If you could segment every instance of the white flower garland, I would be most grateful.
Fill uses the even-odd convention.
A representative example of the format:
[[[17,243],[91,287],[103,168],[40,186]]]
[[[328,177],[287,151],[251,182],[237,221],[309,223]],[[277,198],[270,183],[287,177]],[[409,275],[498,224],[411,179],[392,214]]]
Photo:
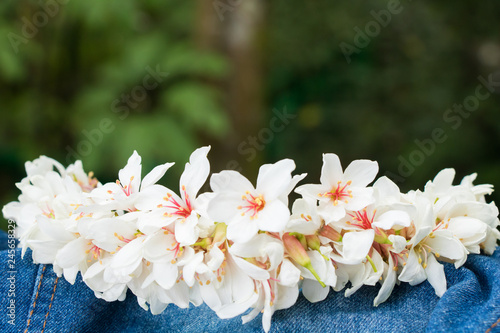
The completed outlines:
[[[454,263],[457,269],[465,262],[469,253],[493,253],[500,237],[498,211],[494,203],[486,203],[485,195],[493,192],[492,185],[473,185],[476,174],[465,177],[459,185],[453,185],[454,169],[443,169],[424,189],[402,194],[397,186],[385,176],[370,186],[378,171],[378,163],[366,160],[355,160],[343,171],[337,154],[324,154],[320,184],[301,185],[295,190],[303,197],[294,201],[291,214],[288,207],[288,195],[306,175],[291,176],[296,164],[289,159],[261,166],[255,187],[237,171],[224,171],[210,176],[211,193],[197,194],[209,175],[208,146],[193,152],[180,179],[180,195],[156,183],[174,163],[159,165],[141,179],[141,158],[135,151],[121,171],[117,182],[101,185],[92,175],[84,172],[80,160],[66,168],[54,160],[43,156],[26,164],[27,177],[16,185],[22,192],[18,202],[12,202],[3,207],[3,217],[15,220],[23,255],[29,247],[35,263],[52,264],[55,272],[74,284],[78,271],[97,297],[110,301],[123,300],[129,288],[136,296],[140,305],[158,315],[171,303],[183,308],[206,303],[221,318],[230,318],[254,309],[242,318],[244,324],[261,312],[264,331],[269,332],[273,311],[290,307],[296,302],[300,290],[311,303],[325,300],[331,288],[338,292],[351,282],[344,295],[350,296],[363,285],[382,284],[374,303],[375,307],[389,298],[395,284],[401,281],[414,285],[428,280],[439,297],[446,291],[446,281],[441,260]]]

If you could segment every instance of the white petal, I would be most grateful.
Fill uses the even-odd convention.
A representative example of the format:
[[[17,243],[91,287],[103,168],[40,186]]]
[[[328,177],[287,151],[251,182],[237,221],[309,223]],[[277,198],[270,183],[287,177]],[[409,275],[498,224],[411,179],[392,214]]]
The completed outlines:
[[[257,223],[260,230],[272,232],[280,232],[284,230],[287,223],[290,217],[290,213],[287,206],[285,206],[280,200],[275,200],[270,202],[266,202],[265,207],[259,212],[257,216],[254,220],[254,223]]]
[[[169,168],[175,164],[173,163],[166,163],[161,165],[157,166],[146,175],[142,181],[141,186],[141,191],[146,188],[154,184],[160,179],[161,179]]]
[[[85,251],[89,248],[88,243],[89,241],[83,238],[84,237],[79,237],[68,243],[60,250],[58,252],[56,256],[56,263],[63,268],[70,268],[76,265],[85,260],[87,255]]]
[[[400,197],[400,190],[398,186],[391,180],[387,177],[385,176],[381,176],[383,177],[378,178],[376,182],[373,184],[373,188],[376,189],[380,199],[392,198],[393,199],[399,199]]]
[[[339,204],[335,206],[331,201],[325,203],[321,202],[318,208],[318,214],[324,219],[326,224],[328,224],[332,222],[336,222],[346,216],[346,212],[343,203],[339,203]]]
[[[156,210],[149,213],[146,213],[139,217],[137,224],[137,228],[142,232],[148,235],[152,234],[158,231],[162,228],[168,226],[175,221],[179,217],[175,216],[164,216],[164,210]]]
[[[102,259],[102,264],[98,261],[97,261],[89,267],[83,275],[83,280],[92,279],[98,275],[105,269],[106,269],[108,264],[109,264],[109,259]]]
[[[29,247],[33,250],[32,254],[34,262],[44,264],[51,264],[55,259],[58,250],[62,248],[65,244],[65,243],[52,240],[28,240],[27,242]]]
[[[225,319],[232,318],[236,316],[240,315],[246,311],[250,307],[255,304],[260,294],[252,292],[249,298],[239,299],[235,302],[221,307],[217,312],[218,318]]]
[[[435,290],[437,296],[442,297],[445,292],[447,288],[443,265],[438,263],[436,259],[435,259],[433,255],[428,255],[427,266],[425,270],[428,280]]]
[[[240,194],[232,192],[222,192],[214,196],[209,202],[207,211],[210,218],[214,221],[219,222],[223,222],[229,225],[235,221],[240,219],[241,210],[236,209],[243,204],[243,201]]]
[[[36,218],[41,231],[51,238],[58,241],[67,242],[73,240],[74,238],[73,234],[65,230],[65,220],[60,220],[50,219],[41,215]]]
[[[280,200],[288,207],[289,202],[288,201],[288,196],[299,182],[304,179],[307,175],[308,174],[304,173],[302,174],[293,176],[291,181],[289,184],[287,189],[279,196],[279,200]]]
[[[466,254],[463,246],[458,239],[452,236],[451,232],[444,230],[438,230],[434,232],[435,237],[426,239],[425,243],[429,246],[436,252],[440,255],[449,259],[454,260],[461,259]]]
[[[432,182],[434,187],[435,192],[444,192],[449,189],[452,185],[455,175],[455,170],[452,168],[448,168],[440,171],[435,177]]]
[[[392,256],[389,256],[389,264],[387,269],[387,273],[382,284],[382,286],[374,300],[374,306],[377,306],[387,300],[391,294],[396,282],[396,271],[393,269],[394,265],[392,258]]]
[[[79,270],[78,266],[74,266],[74,267],[66,269],[63,270],[64,278],[72,285],[74,285]]]
[[[229,224],[227,228],[227,238],[235,242],[245,242],[249,241],[252,237],[256,235],[258,231],[258,226],[256,222],[252,220],[248,219],[243,219],[239,221]]]
[[[295,169],[295,164],[293,160],[289,159],[285,159],[272,164],[266,164],[260,167],[258,176],[256,189],[258,193],[261,193],[265,195],[266,200],[273,200],[277,198],[287,191],[292,180],[291,172]]]
[[[406,282],[410,282],[412,281],[419,275],[423,272],[423,268],[422,267],[418,262],[418,258],[415,252],[413,249],[409,251],[409,256],[406,261],[406,265],[403,268],[403,269],[398,278],[401,281]]]
[[[186,163],[185,169],[183,173],[180,178],[180,185],[181,191],[184,185],[190,200],[194,200],[198,192],[205,182],[210,172],[210,165],[207,156],[211,146],[206,146],[195,150],[190,157],[189,163]],[[185,199],[183,191],[181,192],[183,199]]]
[[[199,292],[203,302],[212,310],[216,312],[221,308],[222,304],[216,290],[213,285],[204,285],[199,287]]]
[[[253,237],[251,242],[243,243],[235,243],[229,248],[229,252],[234,255],[245,258],[258,257],[263,257],[268,255],[269,250],[274,250],[276,244],[281,247],[281,253],[283,256],[283,247],[281,241],[278,240],[266,234],[258,234],[254,237]]]
[[[342,263],[351,264],[351,265],[361,263],[366,257],[372,245],[374,237],[374,230],[372,229],[356,232],[348,232],[344,234],[342,242],[342,257],[332,255],[333,259]]]
[[[112,264],[110,265],[114,268],[126,268],[123,274],[127,274],[133,271],[140,263],[142,259],[142,250],[143,242],[145,239],[144,237],[140,237],[133,240],[129,243],[124,246],[114,255]]]
[[[299,294],[298,286],[297,285],[288,287],[278,284],[278,289],[277,296],[278,294],[278,299],[275,306],[276,310],[289,308],[289,307],[293,306],[296,302]]]
[[[278,277],[279,280],[281,285],[291,287],[296,285],[300,280],[300,270],[287,259],[284,259],[282,264],[281,267],[280,273]]]
[[[244,193],[247,191],[253,191],[254,187],[253,186],[248,179],[241,175],[239,172],[231,170],[225,170],[219,173],[212,174],[210,181],[211,188],[215,192],[220,192],[224,191],[233,192]]]
[[[295,192],[303,196],[303,197],[307,197],[312,199],[317,200],[321,197],[318,195],[327,192],[332,188],[321,184],[306,184],[300,186],[295,189]]]
[[[123,187],[127,186],[127,188],[131,188],[129,193],[134,193],[139,191],[139,186],[141,179],[141,168],[142,170],[141,162],[141,158],[138,153],[134,150],[125,167],[119,171],[119,178],[121,183]]]
[[[17,220],[19,215],[20,215],[22,207],[23,207],[21,203],[13,201],[7,204],[2,208],[2,212],[5,219],[12,219]]]
[[[320,180],[321,184],[330,187],[337,186],[338,181],[341,181],[343,175],[342,168],[339,157],[335,154],[329,153],[331,154],[323,154],[323,163]]]
[[[270,277],[269,272],[263,269],[258,267],[251,263],[241,258],[234,256],[233,258],[235,262],[241,270],[242,270],[249,276],[254,279],[259,280],[268,280]]]
[[[171,288],[175,285],[178,274],[178,270],[177,266],[169,262],[165,263],[153,263],[153,272],[156,282],[163,288],[167,290]]]
[[[404,211],[394,210],[390,210],[377,217],[373,224],[373,226],[381,228],[385,230],[394,229],[398,230],[399,229],[410,226],[411,222],[410,216]],[[398,228],[394,228],[395,225]]]
[[[191,215],[184,219],[178,219],[175,223],[175,236],[177,240],[182,246],[194,244],[198,238],[199,233],[199,229],[197,227],[198,218],[196,213],[194,211]]]
[[[399,253],[405,249],[407,244],[408,244],[405,238],[401,236],[391,234],[388,237],[392,244],[393,249],[391,251],[395,253]]]
[[[322,301],[327,297],[330,290],[330,286],[322,287],[317,280],[305,279],[302,286],[302,292],[305,298],[309,301],[313,303],[317,302]]]
[[[348,199],[348,203],[345,204],[346,209],[354,211],[357,211],[362,209],[375,202],[373,192],[373,188],[350,187],[351,193],[353,197]]]
[[[173,257],[171,249],[175,248],[176,242],[174,235],[170,233],[166,234],[160,231],[150,237],[147,237],[147,239],[143,244],[143,256],[146,260],[154,262],[161,262],[159,261],[170,262]]]
[[[344,173],[344,181],[352,181],[352,186],[361,187],[365,187],[374,180],[378,172],[378,163],[374,161],[366,160],[355,160],[349,164]]]
[[[452,218],[449,222],[448,230],[452,232],[454,236],[461,240],[464,245],[478,245],[486,239],[487,225],[481,221],[477,219],[469,217],[462,216],[460,217]]]
[[[197,267],[202,263],[203,259],[203,253],[199,252],[194,255],[194,256],[190,261],[188,264],[183,267],[183,278],[187,285],[191,287],[195,282],[195,275]]]

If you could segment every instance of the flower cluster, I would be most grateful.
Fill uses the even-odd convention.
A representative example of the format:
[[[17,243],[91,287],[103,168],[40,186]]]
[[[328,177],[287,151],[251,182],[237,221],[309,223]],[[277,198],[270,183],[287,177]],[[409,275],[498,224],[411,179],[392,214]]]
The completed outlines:
[[[453,169],[444,169],[420,191],[402,192],[387,176],[375,180],[379,164],[368,160],[355,160],[344,171],[336,154],[324,154],[320,183],[299,186],[295,190],[300,196],[289,211],[288,195],[306,175],[292,175],[296,163],[288,159],[261,166],[255,186],[237,171],[223,171],[210,177],[211,192],[199,194],[210,173],[208,154],[210,147],[203,147],[193,152],[180,178],[179,193],[156,183],[173,164],[169,163],[158,166],[141,178],[141,158],[135,151],[114,183],[100,184],[91,173],[85,174],[80,161],[65,168],[57,162],[44,156],[26,164],[27,177],[17,184],[22,193],[18,202],[11,202],[3,208],[3,217],[15,219],[23,256],[27,248],[31,249],[34,262],[52,265],[57,274],[74,284],[78,272],[97,297],[108,301],[123,300],[128,289],[135,294],[140,305],[158,315],[171,303],[183,308],[205,303],[223,319],[244,314],[243,323],[253,319],[261,312],[264,330],[269,332],[273,311],[293,306],[301,290],[308,301],[317,302],[326,298],[330,290],[344,291],[347,298],[363,285],[382,284],[374,302],[375,306],[387,300],[397,282],[407,282],[413,285],[428,280],[439,297],[446,291],[446,282],[442,261],[453,263],[458,268],[466,261],[468,253],[492,253],[500,236],[498,210],[494,203],[486,203],[485,196],[493,191],[492,185],[473,185],[476,174],[465,177],[459,185],[452,185],[455,174]]]

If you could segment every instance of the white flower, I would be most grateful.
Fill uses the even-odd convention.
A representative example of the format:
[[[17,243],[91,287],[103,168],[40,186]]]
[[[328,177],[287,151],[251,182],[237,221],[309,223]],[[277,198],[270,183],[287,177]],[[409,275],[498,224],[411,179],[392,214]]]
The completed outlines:
[[[255,303],[251,306],[254,308],[249,314],[242,317],[244,323],[248,322],[256,317],[258,313],[262,312],[263,316],[262,321],[264,330],[268,332],[270,328],[272,315],[276,310],[288,308],[294,304],[298,296],[298,283],[300,276],[293,265],[282,265],[284,253],[284,248],[280,239],[266,234],[260,234],[255,236],[252,240],[246,243],[235,243],[230,247],[229,251],[233,256],[235,262],[241,270],[253,279],[256,287],[255,291],[259,296]],[[281,282],[280,277],[284,277],[284,283]],[[280,268],[280,273],[278,277],[278,268]]]
[[[309,257],[312,265],[319,278],[326,286],[322,286],[309,270],[299,265],[296,266],[300,271],[302,277],[304,278],[302,286],[302,292],[305,298],[311,302],[318,302],[323,300],[327,297],[331,287],[335,287],[337,282],[337,276],[332,261],[328,259],[331,252],[331,247],[321,247],[320,252],[316,251],[306,251]]]
[[[368,229],[368,230],[348,232],[343,235],[342,242],[340,245],[334,244],[337,254],[333,252],[329,257],[336,262],[351,265],[355,265],[365,261],[369,252],[371,249],[375,234],[374,229]]]
[[[97,203],[105,206],[106,209],[113,210],[119,210],[134,211],[137,209],[135,206],[137,200],[141,198],[140,193],[152,186],[157,182],[174,163],[166,163],[156,167],[141,180],[141,172],[142,168],[140,155],[134,151],[124,168],[119,171],[119,179],[114,183],[108,183],[93,190],[89,196]]]
[[[436,258],[444,257],[454,262],[457,268],[466,260],[467,252],[465,248],[460,242],[450,231],[445,228],[441,228],[439,223],[436,227],[432,203],[420,192],[415,192],[411,196],[416,206],[416,214],[413,218],[415,228],[413,236],[408,243],[411,247],[408,253],[407,259],[404,263],[404,267],[398,278],[401,281],[408,282],[412,285],[418,284],[427,279],[434,288],[437,295],[441,297],[446,290],[446,281],[442,264],[439,264]]]
[[[295,168],[295,164],[292,160],[286,159],[273,164],[266,164],[260,168],[256,188],[237,171],[223,171],[211,177],[211,187],[215,194],[209,203],[208,212],[211,219],[218,222],[225,222],[228,226],[228,239],[237,242],[245,242],[251,239],[260,230],[272,232],[280,232],[284,230],[290,216],[289,208],[283,198],[289,194],[293,186],[306,175],[296,176],[292,178],[291,173]]]
[[[380,279],[384,271],[385,266],[381,256],[377,251],[371,251],[369,256],[367,255],[370,259],[353,265],[351,264],[346,264],[338,263],[338,267],[337,271],[341,271],[345,274],[347,274],[348,279],[351,283],[351,287],[345,290],[345,296],[348,297],[352,295],[364,285],[375,285]],[[344,279],[342,287],[344,286],[346,281]],[[337,284],[336,290],[339,290]]]
[[[146,233],[150,233],[166,227],[173,223],[175,226],[174,231],[177,242],[181,243],[181,246],[194,244],[200,235],[204,237],[214,229],[214,223],[208,217],[206,211],[209,195],[203,195],[197,196],[200,189],[206,181],[210,171],[210,166],[207,157],[210,147],[203,147],[194,151],[190,157],[189,163],[186,163],[185,169],[180,179],[180,191],[181,195],[179,196],[169,189],[162,186],[156,186],[145,191],[145,195],[136,204],[137,208],[143,210],[150,210],[151,212],[142,216],[138,224],[140,230]]]
[[[333,221],[337,221],[345,216],[346,210],[357,211],[367,206],[373,202],[373,189],[365,187],[373,181],[378,171],[378,165],[376,162],[367,160],[354,160],[343,173],[338,155],[334,154],[324,154],[322,170],[320,180],[321,184],[316,185],[312,184],[301,185],[295,191],[305,197],[308,196],[319,201],[319,213],[327,223]]]
[[[317,201],[310,198],[299,198],[293,203],[292,210],[292,214],[288,223],[286,227],[285,231],[290,232],[295,232],[306,235],[312,235],[316,233],[321,226],[323,221],[317,212]]]
[[[18,202],[10,202],[3,209],[4,217],[15,219],[23,253],[30,247],[35,262],[52,264],[56,274],[74,284],[78,272],[97,297],[108,301],[123,300],[130,289],[144,309],[158,315],[171,303],[183,308],[206,303],[221,319],[242,315],[243,324],[263,313],[262,322],[265,332],[270,330],[272,316],[276,310],[290,307],[296,302],[300,288],[308,301],[317,302],[327,297],[331,287],[338,292],[350,283],[344,294],[350,296],[364,285],[382,284],[373,304],[377,306],[388,299],[396,283],[403,281],[415,285],[427,279],[440,297],[447,289],[443,265],[438,260],[454,263],[457,269],[464,263],[469,253],[493,252],[500,237],[498,209],[493,202],[488,204],[485,197],[493,191],[492,185],[474,185],[475,174],[465,177],[459,185],[453,185],[454,169],[444,169],[427,183],[423,192],[418,190],[402,194],[397,186],[385,176],[369,187],[379,169],[376,161],[354,160],[343,173],[337,154],[324,154],[320,185],[307,184],[296,189],[303,196],[293,203],[291,217],[288,207],[288,195],[305,174],[291,177],[296,164],[288,159],[261,166],[255,188],[245,177],[234,171],[223,171],[211,177],[212,193],[198,193],[211,172],[207,155],[211,147],[202,147],[192,153],[180,179],[180,195],[156,183],[172,164],[168,163],[157,166],[141,180],[141,158],[135,151],[119,174],[118,182],[101,185],[90,172],[87,176],[79,160],[66,169],[57,162],[44,156],[26,164],[27,177],[17,184],[21,192]]]
[[[17,225],[16,232],[19,238],[23,257],[27,248],[34,250],[32,254],[34,262],[45,263],[54,263],[57,251],[74,238],[73,234],[76,230],[75,218],[77,208],[87,203],[80,186],[66,171],[58,162],[43,156],[34,161],[26,163],[27,177],[17,184],[22,193],[19,197],[19,202],[12,202],[3,207],[4,216],[15,220]],[[54,268],[60,274],[61,268],[56,264]],[[83,177],[87,176],[81,170]]]

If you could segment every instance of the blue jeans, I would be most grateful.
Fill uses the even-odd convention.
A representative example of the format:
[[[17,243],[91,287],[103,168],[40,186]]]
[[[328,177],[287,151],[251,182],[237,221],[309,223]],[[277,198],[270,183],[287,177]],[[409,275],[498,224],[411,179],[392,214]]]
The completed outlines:
[[[388,301],[376,308],[371,305],[379,287],[365,286],[348,299],[341,293],[331,291],[328,298],[322,302],[311,304],[301,296],[292,308],[275,312],[270,332],[424,332],[487,332],[500,332],[500,248],[492,256],[470,255],[466,264],[457,270],[450,264],[444,264],[449,289],[441,299],[435,296],[433,288],[426,282],[414,287],[404,283],[396,287]],[[6,236],[3,232],[0,236],[0,254],[1,323],[0,328],[2,332],[147,332],[154,330],[164,332],[263,332],[260,317],[243,326],[239,317],[228,320],[221,320],[206,306],[181,309],[171,305],[160,315],[155,316],[140,308],[134,295],[129,292],[125,301],[111,303],[95,298],[93,292],[78,278],[73,286],[61,278],[57,278],[50,265],[34,265],[29,251],[21,261],[19,248],[15,252],[15,263],[9,260]]]

